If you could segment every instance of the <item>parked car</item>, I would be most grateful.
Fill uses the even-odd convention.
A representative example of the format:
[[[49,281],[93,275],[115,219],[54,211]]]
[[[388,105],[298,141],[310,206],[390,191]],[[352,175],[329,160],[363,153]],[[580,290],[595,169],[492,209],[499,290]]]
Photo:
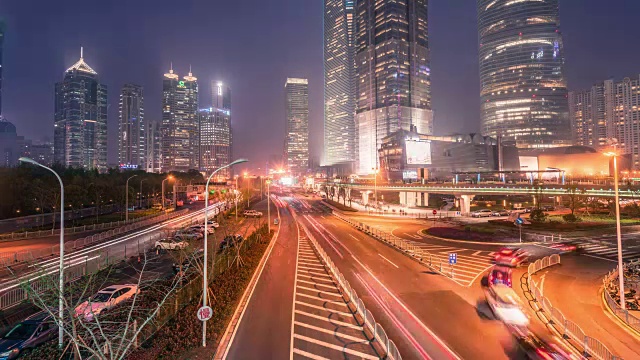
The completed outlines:
[[[512,210],[513,212],[522,213],[526,212],[526,209],[523,207],[516,206],[515,208],[514,206]]]
[[[516,292],[510,287],[503,284],[496,284],[498,285],[488,287],[485,291],[485,295],[488,306],[496,317],[498,319],[509,325],[525,327],[529,324],[529,319],[523,310],[523,307],[520,299]]]
[[[203,233],[196,231],[180,231],[175,234],[174,239],[177,241],[190,241],[197,240],[203,237]]]
[[[520,248],[504,248],[495,255],[495,264],[500,265],[504,265],[516,267],[528,261],[528,253]]]
[[[205,229],[204,225],[198,225],[200,224],[196,225],[193,225],[188,228],[187,227],[187,231],[192,232],[190,231],[196,232],[200,232],[198,233],[204,234],[204,229]],[[213,226],[207,226],[208,235],[214,233],[215,229]]]
[[[554,211],[556,210],[555,206],[545,206],[541,209],[544,211]]]
[[[76,317],[80,317],[86,321],[93,321],[95,316],[106,310],[110,309],[133,297],[138,291],[137,285],[133,284],[127,284],[123,285],[113,285],[101,290],[88,300],[83,302],[75,308],[75,313]]]
[[[215,221],[211,220],[208,220],[207,225],[213,227],[215,229],[219,228],[220,224]]]
[[[488,217],[492,216],[493,212],[492,210],[486,209],[481,209],[483,210],[479,210],[472,212],[471,213],[471,217],[475,217],[479,218],[484,217]]]
[[[507,210],[497,210],[492,212],[492,216],[507,216],[511,213]]]
[[[12,360],[16,358],[27,349],[33,348],[47,341],[56,337],[58,332],[52,317],[47,311],[41,311],[29,317],[14,327],[0,339],[0,360]]]
[[[162,208],[162,204],[158,203],[154,204],[153,204],[152,208],[157,210],[161,210]]]
[[[172,239],[168,239],[164,238],[166,239],[162,239],[155,242],[155,248],[158,250],[180,250],[185,249],[188,245],[188,243],[184,241],[175,241]]]

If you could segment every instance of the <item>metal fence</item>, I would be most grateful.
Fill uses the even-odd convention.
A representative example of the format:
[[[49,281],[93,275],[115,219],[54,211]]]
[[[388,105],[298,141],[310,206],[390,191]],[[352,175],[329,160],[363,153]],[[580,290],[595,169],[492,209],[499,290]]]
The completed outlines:
[[[92,231],[111,228],[140,222],[159,216],[156,214],[152,214],[143,217],[132,219],[128,221],[123,220],[105,223],[100,223],[91,225],[87,225],[72,227],[65,227],[65,234],[71,234],[88,231]],[[23,232],[14,232],[6,234],[0,234],[0,241],[5,240],[14,240],[49,236],[60,235],[60,229],[53,229],[51,230],[25,231]],[[168,213],[173,210],[169,210],[165,212]]]
[[[89,236],[79,239],[65,242],[65,252],[75,250],[133,230],[156,223],[164,221],[186,214],[189,210],[185,209],[179,211],[169,212],[162,215],[157,215],[125,226]],[[31,261],[60,254],[60,244],[36,250],[23,251],[17,252],[8,252],[0,253],[0,265],[5,266],[27,261]]]
[[[402,358],[394,342],[388,338],[386,333],[380,324],[376,322],[371,312],[367,310],[363,302],[358,296],[356,292],[350,285],[323,249],[317,242],[311,233],[301,221],[300,224],[308,236],[310,241],[321,259],[330,272],[336,280],[342,292],[355,307],[358,315],[362,317],[364,323],[363,327],[367,329],[373,336],[372,341],[377,340],[379,344],[386,353],[386,359],[401,360]]]
[[[615,286],[617,290],[618,271],[618,267],[616,267],[603,278],[603,291],[606,303],[613,313],[622,321],[637,331],[640,331],[640,319],[632,314],[626,309],[623,310],[620,306],[619,302],[612,298],[609,290]],[[634,266],[640,265],[640,261],[627,264],[626,266]]]
[[[532,278],[532,275],[545,268],[555,265],[560,264],[560,257],[557,253],[553,255],[539,259],[528,265],[527,278],[529,285],[530,292],[540,308],[546,315],[550,324],[564,337],[572,340],[582,347],[584,356],[587,356],[602,360],[621,360],[621,358],[616,356],[602,343],[598,340],[585,334],[579,325],[566,318],[561,311],[553,306],[549,299],[545,298],[543,292]]]

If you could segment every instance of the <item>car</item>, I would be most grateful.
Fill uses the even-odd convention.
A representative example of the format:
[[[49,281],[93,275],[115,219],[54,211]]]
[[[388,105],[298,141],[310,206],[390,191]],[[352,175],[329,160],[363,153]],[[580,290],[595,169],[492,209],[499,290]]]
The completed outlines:
[[[484,217],[488,217],[492,216],[493,213],[492,210],[486,209],[481,209],[483,210],[479,210],[472,212],[471,213],[471,217],[478,217],[476,218]]]
[[[504,248],[497,252],[494,259],[496,265],[504,265],[516,267],[523,264],[528,261],[528,253],[520,248]]]
[[[188,243],[184,241],[179,241],[177,242],[172,239],[168,239],[164,238],[166,239],[162,239],[155,242],[155,248],[158,250],[180,250],[185,249],[188,245]]]
[[[570,242],[563,242],[553,243],[549,245],[549,247],[554,249],[559,250],[560,254],[577,253],[582,249],[578,246],[578,243],[573,241],[568,241]]]
[[[202,233],[198,231],[192,231],[194,230],[190,231],[181,231],[177,232],[174,236],[174,240],[179,241],[177,242],[184,241],[189,241],[201,239],[203,237],[203,233]]]
[[[264,213],[253,210],[245,210],[243,214],[246,217],[262,217]]]
[[[213,227],[215,229],[219,228],[220,224],[215,221],[211,220],[208,220],[207,225]]]
[[[29,317],[14,327],[0,339],[0,360],[11,360],[15,359],[26,350],[33,348],[56,337],[58,333],[58,328],[49,312],[45,311],[41,311]]]
[[[525,214],[526,213],[531,213],[529,212],[533,211],[534,208],[532,207],[528,207],[524,209]]]
[[[550,206],[545,206],[541,209],[544,211],[554,211],[556,210],[555,206],[552,206],[548,205]]]
[[[513,212],[522,213],[526,212],[526,209],[524,207],[516,206],[512,209]]]
[[[235,245],[240,243],[245,240],[244,239],[242,235],[238,234],[234,235],[228,235],[224,237],[219,246],[219,252],[220,252],[228,248],[235,247]]]
[[[97,315],[120,304],[129,299],[139,292],[137,285],[133,284],[126,284],[122,285],[113,285],[105,288],[96,293],[93,297],[83,302],[75,308],[75,316],[87,321],[93,321],[96,315]]]
[[[507,286],[512,287],[512,269],[508,267],[500,266],[495,266],[490,269],[487,275],[487,286],[494,286],[500,284],[506,285]]]
[[[507,216],[511,213],[507,210],[497,210],[492,212],[492,216]]]
[[[204,225],[193,225],[186,229],[189,232],[193,231],[194,232],[198,232],[202,234],[204,234],[204,229],[205,229]],[[213,226],[207,226],[207,230],[208,234],[210,234],[214,233],[215,229]]]
[[[501,284],[488,287],[485,291],[485,295],[488,306],[496,317],[498,319],[504,322],[505,324],[520,327],[526,327],[529,323],[529,319],[523,310],[522,302],[516,292],[509,286]]]
[[[571,355],[554,343],[543,340],[532,334],[528,334],[527,336],[517,337],[517,343],[518,345],[520,358],[525,358],[531,360],[567,360],[571,359]]]
[[[152,209],[161,210],[162,208],[162,204],[158,203],[154,204],[153,203]]]

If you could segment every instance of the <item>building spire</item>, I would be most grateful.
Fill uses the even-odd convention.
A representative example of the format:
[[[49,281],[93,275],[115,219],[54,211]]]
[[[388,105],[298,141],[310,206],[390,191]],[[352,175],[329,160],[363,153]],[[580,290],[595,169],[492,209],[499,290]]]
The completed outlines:
[[[171,60],[170,65],[170,73],[173,73],[173,65]]]
[[[81,45],[80,54],[80,59],[83,59],[83,48]]]
[[[193,76],[192,71],[192,69],[191,64],[190,64],[188,76],[186,76],[185,75],[184,80],[189,81],[197,81],[197,78]]]
[[[177,79],[179,78],[177,74],[174,74],[173,65],[172,61],[171,63],[170,61],[170,68],[169,73],[165,73],[164,75],[166,78],[173,79]]]

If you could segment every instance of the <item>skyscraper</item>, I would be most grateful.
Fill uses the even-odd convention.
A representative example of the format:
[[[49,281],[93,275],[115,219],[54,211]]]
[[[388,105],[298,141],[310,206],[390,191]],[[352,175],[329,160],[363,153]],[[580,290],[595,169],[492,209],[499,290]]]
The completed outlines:
[[[229,87],[220,82],[212,82],[212,107],[199,110],[199,156],[200,154],[199,166],[200,170],[208,174],[232,161],[232,140],[231,117],[231,96]],[[226,168],[216,174],[219,179],[231,178],[230,168]]]
[[[161,144],[162,162],[162,171],[186,171],[190,169],[196,169],[198,165],[198,88],[197,79],[191,72],[181,80],[171,67],[169,73],[164,73],[163,86],[163,98],[162,105],[163,109],[161,130],[162,136]]]
[[[591,89],[582,91],[575,91],[569,92],[569,113],[572,126],[573,144],[598,148],[605,146],[607,138],[607,129],[605,111],[604,83],[593,85]]]
[[[339,164],[354,163],[356,159],[356,147],[357,141],[354,117],[355,111],[355,94],[356,89],[355,72],[355,0],[324,0],[324,152],[323,165],[333,166]]]
[[[144,109],[143,90],[141,86],[133,84],[125,84],[122,89],[120,96],[119,109],[119,133],[118,137],[119,153],[118,160],[120,164],[134,165],[138,165],[140,169],[145,169],[146,145],[146,136],[147,126],[144,120]]]
[[[378,150],[384,137],[400,129],[409,130],[413,125],[419,133],[428,134],[433,133],[433,115],[431,109],[430,82],[430,60],[427,21],[427,0],[363,0],[357,2],[356,15],[355,61],[356,65],[356,131],[358,138],[358,164],[357,171],[360,175],[373,173],[378,166]]]
[[[107,86],[98,82],[98,74],[83,60],[83,52],[81,48],[80,59],[65,71],[63,82],[56,83],[55,90],[54,158],[56,162],[65,166],[105,171],[107,167]]]
[[[4,22],[0,19],[0,118],[2,115],[2,91],[3,71],[3,48],[4,38],[5,26]]]
[[[564,63],[563,42],[559,27],[558,0],[519,1],[505,0],[477,0],[479,44],[481,115],[481,134],[494,137],[501,135],[505,141],[514,142],[518,147],[539,148],[569,145],[571,136],[568,112],[567,86],[563,71]]]
[[[309,141],[308,118],[309,114],[308,107],[308,79],[287,78],[285,85],[286,109],[286,122],[285,151],[286,163],[290,172],[295,175],[300,175],[306,173],[309,165]]]

